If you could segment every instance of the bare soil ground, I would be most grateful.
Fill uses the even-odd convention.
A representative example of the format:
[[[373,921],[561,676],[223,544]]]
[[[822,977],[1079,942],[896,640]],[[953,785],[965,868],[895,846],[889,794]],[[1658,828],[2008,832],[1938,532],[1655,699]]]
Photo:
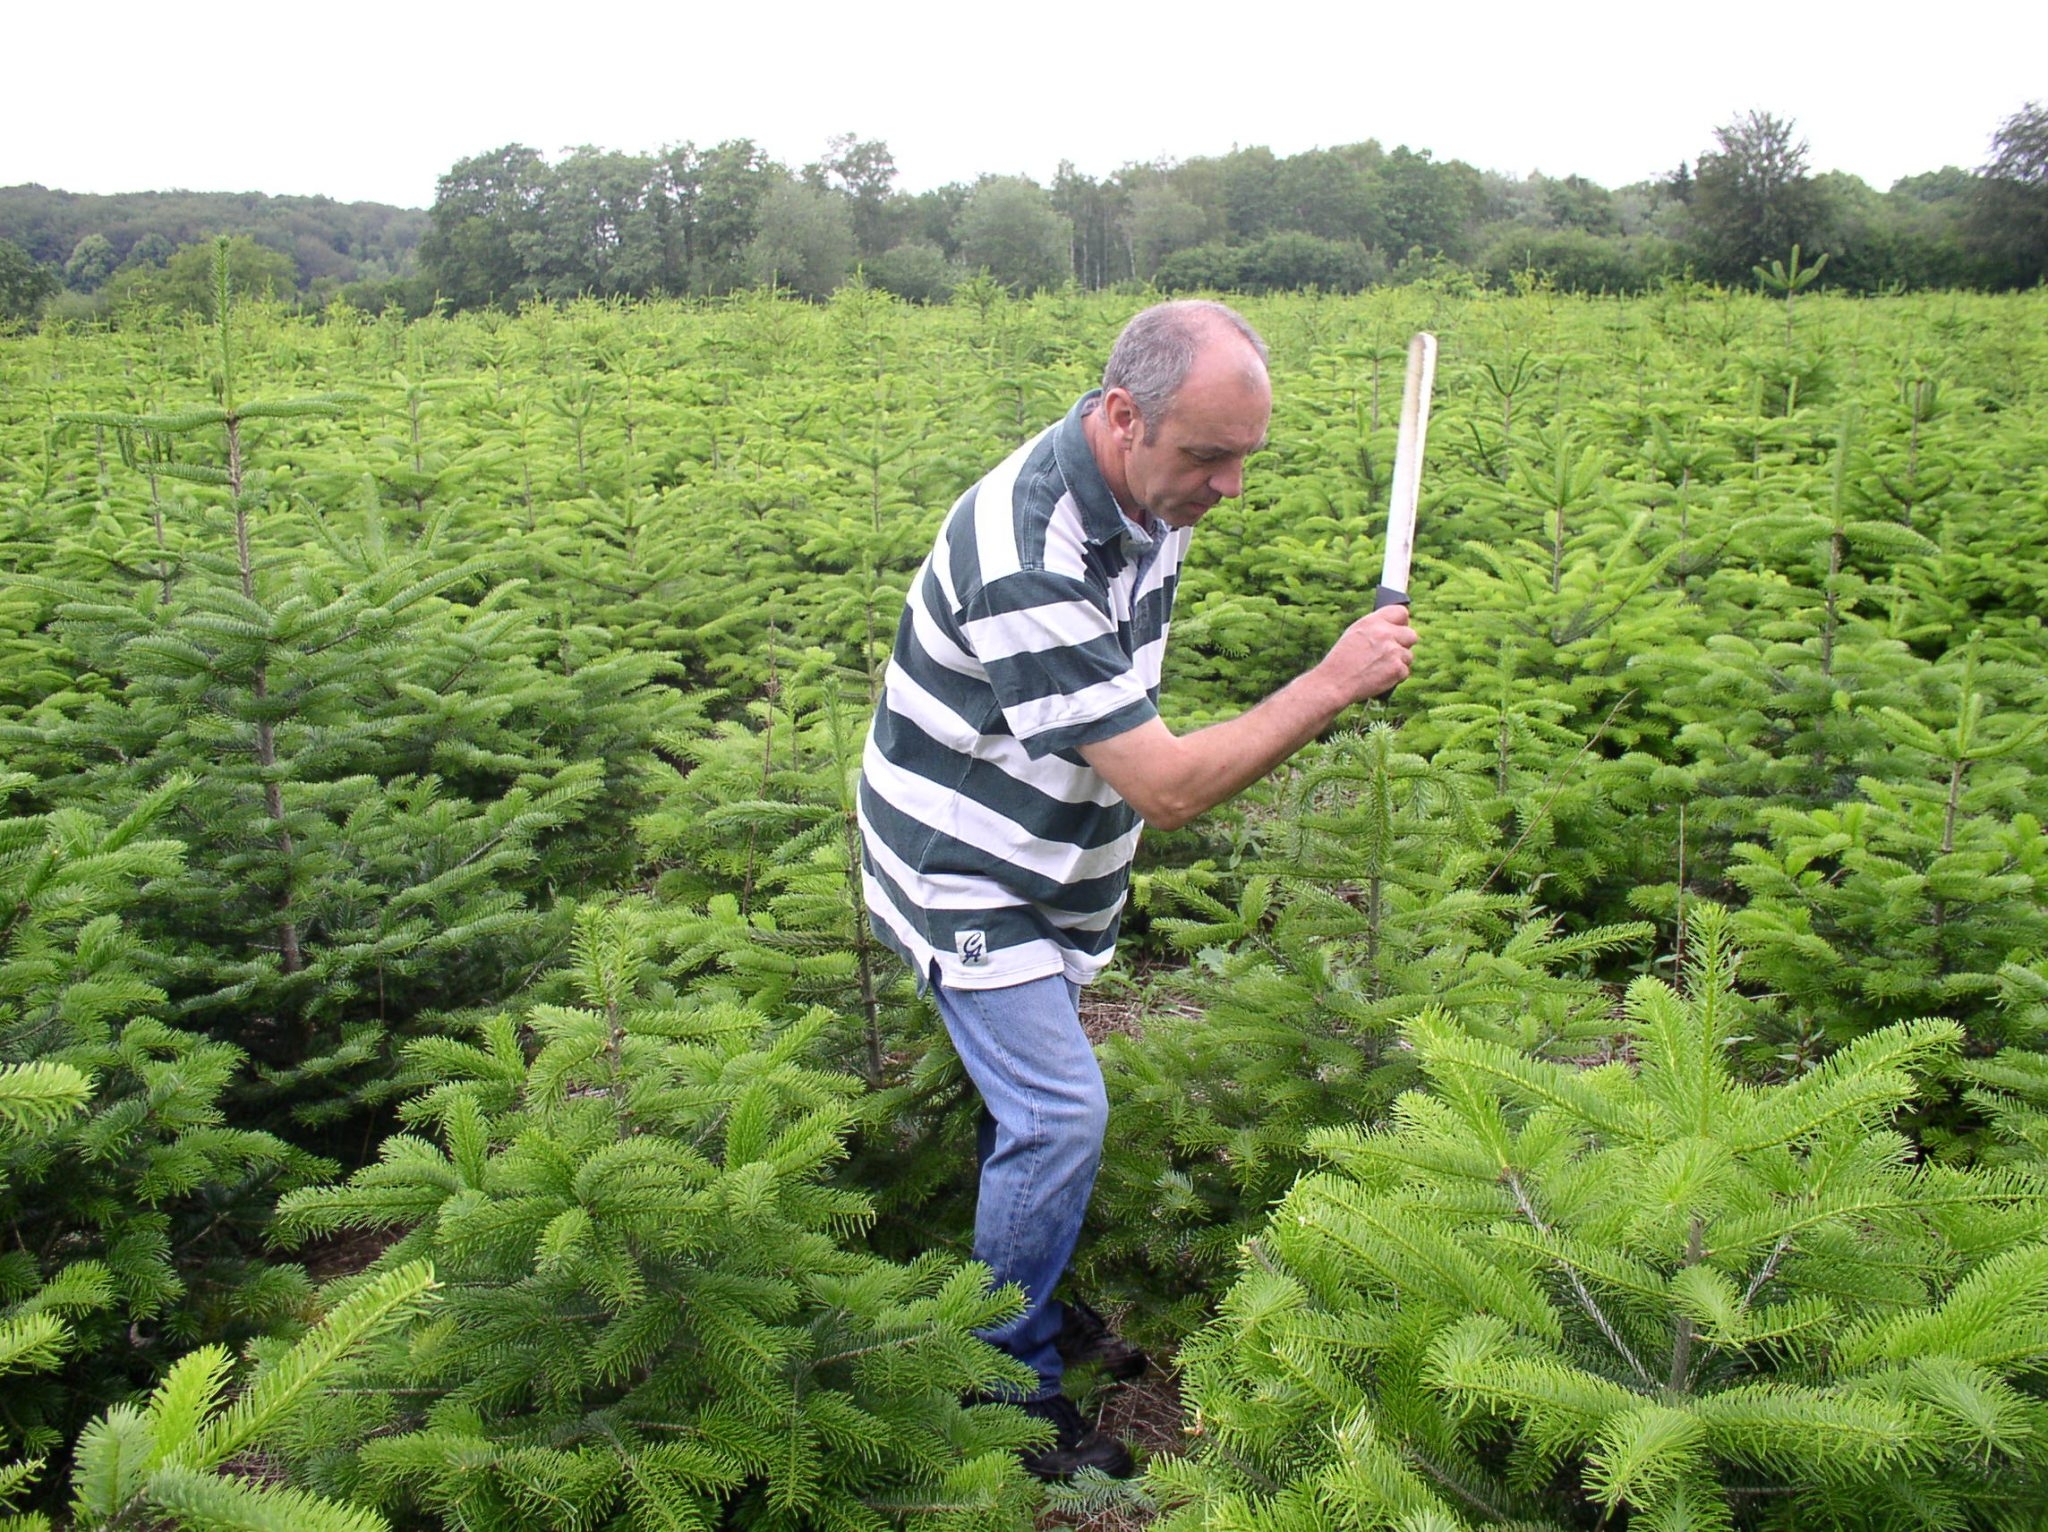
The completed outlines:
[[[348,1230],[308,1242],[291,1254],[306,1270],[308,1275],[317,1286],[338,1277],[352,1275],[369,1267],[399,1237],[395,1231],[381,1230]]]
[[[1149,1460],[1181,1454],[1186,1448],[1178,1375],[1172,1356],[1151,1352],[1152,1366],[1139,1378],[1124,1384],[1108,1382],[1091,1393],[1083,1408],[1096,1414],[1100,1428],[1125,1442],[1142,1465]],[[1140,1503],[1113,1503],[1086,1511],[1068,1511],[1055,1504],[1040,1511],[1037,1528],[1079,1532],[1137,1532],[1151,1523],[1155,1514]],[[1113,1327],[1118,1316],[1108,1314]]]
[[[1121,988],[1104,993],[1083,989],[1079,1014],[1084,1030],[1091,1042],[1100,1044],[1107,1035],[1118,1034],[1142,1037],[1146,1018],[1169,1011],[1191,1018],[1200,1018],[1199,1007],[1170,995],[1156,986],[1148,986],[1142,989],[1128,990]]]

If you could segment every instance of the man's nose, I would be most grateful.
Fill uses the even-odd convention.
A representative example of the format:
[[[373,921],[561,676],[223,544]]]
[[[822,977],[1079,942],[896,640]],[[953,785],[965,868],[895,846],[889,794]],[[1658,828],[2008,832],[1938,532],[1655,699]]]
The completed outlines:
[[[1241,494],[1244,481],[1244,466],[1241,461],[1224,465],[1210,480],[1210,487],[1220,498],[1235,498]]]

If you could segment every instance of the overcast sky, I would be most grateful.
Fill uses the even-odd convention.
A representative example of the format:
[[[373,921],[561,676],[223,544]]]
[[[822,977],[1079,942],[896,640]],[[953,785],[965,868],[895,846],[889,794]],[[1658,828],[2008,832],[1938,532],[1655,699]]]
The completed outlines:
[[[1450,0],[1404,7],[1370,3],[1042,5],[1028,33],[974,4],[650,3],[628,0],[544,7],[377,0],[323,7],[228,2],[198,9],[114,0],[84,8],[27,4],[7,21],[9,67],[0,95],[0,181],[100,193],[174,188],[312,194],[426,207],[438,177],[460,158],[518,141],[555,156],[580,143],[635,152],[747,136],[791,166],[816,158],[839,131],[886,141],[909,192],[993,171],[1049,180],[1062,158],[1098,178],[1133,160],[1180,160],[1260,143],[1281,154],[1372,138],[1511,173],[1581,174],[1610,188],[1668,171],[1712,144],[1712,128],[1753,107],[1796,119],[1814,170],[1850,170],[1882,190],[1905,173],[1984,162],[1995,127],[2030,100],[2048,100],[2048,4],[1958,0],[1929,10],[1886,4],[1838,8]]]

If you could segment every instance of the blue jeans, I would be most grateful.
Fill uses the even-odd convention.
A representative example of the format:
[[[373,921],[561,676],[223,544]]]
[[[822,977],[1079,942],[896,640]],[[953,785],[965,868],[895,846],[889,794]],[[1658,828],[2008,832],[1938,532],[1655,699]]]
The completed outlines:
[[[1002,989],[962,990],[939,985],[934,975],[933,992],[957,1053],[984,1100],[978,1135],[980,1170],[973,1254],[991,1269],[996,1284],[1017,1283],[1025,1292],[1026,1306],[1020,1317],[980,1335],[1036,1371],[1041,1382],[1034,1400],[1059,1393],[1063,1368],[1054,1344],[1064,1313],[1052,1296],[1077,1243],[1099,1163],[1109,1113],[1101,1071],[1079,1021],[1079,986],[1058,975]]]

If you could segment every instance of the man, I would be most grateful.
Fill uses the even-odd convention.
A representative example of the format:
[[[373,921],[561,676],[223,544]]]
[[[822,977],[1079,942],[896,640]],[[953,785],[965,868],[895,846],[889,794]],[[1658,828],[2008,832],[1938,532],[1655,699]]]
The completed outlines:
[[[1408,675],[1415,636],[1402,607],[1358,619],[1317,665],[1240,717],[1176,737],[1156,711],[1161,664],[1178,574],[1192,528],[1213,504],[1242,492],[1246,459],[1264,444],[1271,403],[1264,344],[1242,317],[1219,303],[1161,304],[1134,317],[1115,344],[1100,387],[961,496],[913,582],[868,742],[859,797],[866,894],[877,932],[932,989],[961,1060],[983,1097],[974,1256],[1027,1295],[1024,1314],[986,1337],[1035,1370],[1041,1382],[1023,1408],[1054,1423],[1056,1444],[1024,1461],[1040,1477],[1063,1478],[1088,1465],[1122,1476],[1133,1468],[1123,1444],[1088,1426],[1061,1391],[1062,1367],[1078,1353],[1136,1358],[1084,1310],[1052,1299],[1076,1244],[1099,1161],[1108,1112],[1101,1073],[1079,1022],[1079,991],[1108,963],[1142,825],[1176,828],[1242,790],[1318,735],[1351,704],[1383,693]]]

